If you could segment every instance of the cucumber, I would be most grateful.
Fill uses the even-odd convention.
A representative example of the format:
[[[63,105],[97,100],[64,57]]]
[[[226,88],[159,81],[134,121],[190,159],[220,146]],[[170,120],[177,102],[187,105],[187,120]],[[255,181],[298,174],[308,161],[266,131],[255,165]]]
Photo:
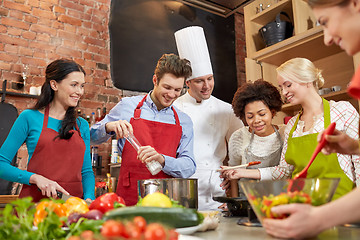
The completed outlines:
[[[190,227],[198,225],[202,222],[204,218],[202,214],[198,212],[194,209],[186,208],[169,208],[149,207],[136,206],[132,207],[127,207],[119,208],[106,212],[103,218],[106,220],[110,219],[121,220],[132,220],[136,216],[140,216],[144,217],[147,223],[158,222],[173,228],[177,228]]]

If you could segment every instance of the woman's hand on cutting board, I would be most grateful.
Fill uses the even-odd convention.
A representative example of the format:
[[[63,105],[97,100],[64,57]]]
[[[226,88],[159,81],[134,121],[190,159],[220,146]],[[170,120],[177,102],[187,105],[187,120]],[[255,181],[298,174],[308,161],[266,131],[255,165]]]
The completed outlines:
[[[354,139],[350,137],[345,133],[336,129],[335,129],[333,134],[325,136],[326,141],[328,142],[324,147],[321,152],[326,155],[333,153],[350,154],[360,155],[359,142],[359,141]],[[323,131],[318,134],[317,140],[320,141],[321,138],[323,134]]]

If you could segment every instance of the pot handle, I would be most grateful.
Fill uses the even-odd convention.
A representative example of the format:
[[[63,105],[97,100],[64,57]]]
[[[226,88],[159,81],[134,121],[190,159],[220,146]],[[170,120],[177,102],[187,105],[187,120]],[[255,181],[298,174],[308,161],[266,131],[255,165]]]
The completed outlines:
[[[144,180],[143,186],[144,185],[151,185],[160,186],[160,182],[158,180],[154,179],[149,179],[151,180]]]
[[[275,20],[277,24],[281,24],[279,23],[281,22],[280,15],[284,15],[285,16],[291,21],[291,20],[288,14],[287,13],[282,11],[283,12],[281,12],[276,15],[276,19]]]

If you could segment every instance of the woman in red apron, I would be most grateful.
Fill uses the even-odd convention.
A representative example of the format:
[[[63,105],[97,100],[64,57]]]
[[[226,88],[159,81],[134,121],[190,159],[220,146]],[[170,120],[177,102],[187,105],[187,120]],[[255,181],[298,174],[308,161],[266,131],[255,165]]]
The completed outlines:
[[[91,167],[91,163],[89,151],[90,140],[89,135],[89,127],[85,120],[81,118],[77,118],[75,109],[80,98],[84,93],[85,73],[81,66],[71,60],[61,59],[49,64],[46,69],[46,80],[42,87],[41,94],[38,101],[32,110],[25,110],[19,117],[15,123],[6,141],[10,148],[15,148],[9,143],[14,142],[15,144],[26,142],[28,149],[30,160],[26,171],[6,166],[13,175],[18,175],[24,185],[19,196],[21,197],[31,196],[35,202],[45,197],[51,197],[56,198],[57,191],[82,198],[94,199],[94,175]],[[1,177],[6,176],[11,178],[11,174],[2,173]],[[16,134],[19,129],[27,129],[22,133]],[[16,142],[16,136],[24,140]]]

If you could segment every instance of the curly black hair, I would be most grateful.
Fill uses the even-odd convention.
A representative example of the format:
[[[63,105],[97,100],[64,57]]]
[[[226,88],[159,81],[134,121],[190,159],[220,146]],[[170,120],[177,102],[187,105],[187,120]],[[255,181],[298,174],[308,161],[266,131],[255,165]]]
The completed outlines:
[[[247,83],[239,87],[236,92],[233,98],[232,105],[233,110],[236,116],[243,120],[244,120],[245,116],[245,108],[247,104],[257,101],[262,101],[271,111],[274,110],[277,112],[280,111],[283,104],[283,101],[279,92],[277,88],[272,84],[266,81],[259,79],[252,83]]]

